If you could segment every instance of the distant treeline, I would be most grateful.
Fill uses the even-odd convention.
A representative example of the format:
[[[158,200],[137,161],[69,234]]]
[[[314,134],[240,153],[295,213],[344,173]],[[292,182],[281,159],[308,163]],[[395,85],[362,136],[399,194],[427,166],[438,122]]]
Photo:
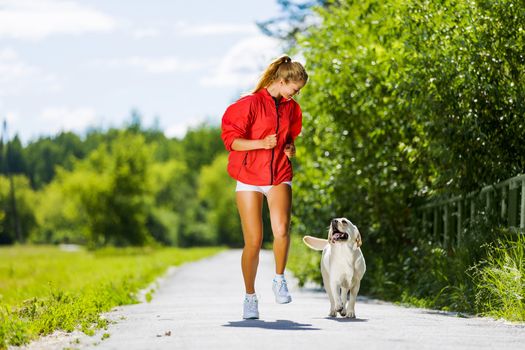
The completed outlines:
[[[0,244],[10,244],[15,242],[54,243],[79,243],[96,247],[106,245],[140,245],[157,243],[182,246],[223,244],[238,246],[243,241],[234,200],[234,184],[225,171],[227,155],[221,140],[219,127],[205,124],[190,130],[183,138],[167,138],[160,129],[144,128],[136,115],[125,127],[119,129],[91,130],[83,137],[71,132],[63,132],[58,135],[40,138],[23,147],[17,136],[0,146]],[[12,187],[8,176],[8,172],[13,175]]]

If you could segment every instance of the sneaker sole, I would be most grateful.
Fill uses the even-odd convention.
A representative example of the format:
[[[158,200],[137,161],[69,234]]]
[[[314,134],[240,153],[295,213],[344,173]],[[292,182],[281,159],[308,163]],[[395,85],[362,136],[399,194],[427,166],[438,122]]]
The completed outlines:
[[[286,304],[291,302],[292,301],[291,296],[290,298],[282,299],[275,298],[277,299],[275,299],[278,304]]]
[[[243,317],[243,319],[248,320],[259,319],[258,315],[257,317],[253,316],[255,317]]]

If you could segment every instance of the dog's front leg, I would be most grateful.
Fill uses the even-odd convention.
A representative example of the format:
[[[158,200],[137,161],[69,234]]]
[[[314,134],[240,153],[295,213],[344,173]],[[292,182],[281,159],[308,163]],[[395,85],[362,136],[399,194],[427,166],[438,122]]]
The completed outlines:
[[[360,282],[359,280],[355,282],[354,286],[350,289],[350,293],[348,305],[346,309],[346,317],[351,318],[355,318],[355,304],[357,296],[360,286]]]
[[[336,317],[335,304],[335,297],[332,291],[331,284],[328,272],[322,267],[321,269],[324,287],[329,297],[330,305],[329,317]]]
[[[342,287],[341,288],[340,296],[343,306],[342,311],[341,309],[340,313],[343,318],[346,314],[347,308],[348,302],[347,304],[348,296],[348,288]]]
[[[339,290],[339,285],[337,281],[330,281],[330,286],[331,292],[334,298],[334,304],[330,314],[332,317],[335,317],[337,312],[341,312],[343,309],[343,304]],[[333,312],[333,316],[332,315]]]

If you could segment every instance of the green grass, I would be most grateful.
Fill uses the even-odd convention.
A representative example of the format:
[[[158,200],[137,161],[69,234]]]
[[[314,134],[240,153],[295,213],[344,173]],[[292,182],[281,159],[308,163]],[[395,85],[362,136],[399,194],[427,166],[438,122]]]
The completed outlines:
[[[80,329],[88,334],[94,334],[94,329],[107,326],[107,322],[99,317],[101,313],[111,310],[114,306],[137,303],[136,292],[145,287],[166,271],[168,267],[200,259],[219,252],[222,248],[193,248],[189,249],[169,248],[107,248],[93,252],[85,251],[67,252],[51,246],[17,246],[0,248],[0,350],[10,345],[21,345],[41,335],[46,335],[58,329],[69,331]]]
[[[487,246],[488,253],[486,258],[474,267],[472,272],[477,291],[475,300],[478,312],[484,315],[498,318],[502,318],[513,321],[525,321],[525,234],[519,234],[514,238],[499,239],[496,243]]]

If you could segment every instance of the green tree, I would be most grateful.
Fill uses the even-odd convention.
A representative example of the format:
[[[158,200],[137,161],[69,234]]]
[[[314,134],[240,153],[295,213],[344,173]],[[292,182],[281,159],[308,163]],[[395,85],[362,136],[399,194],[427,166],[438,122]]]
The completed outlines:
[[[151,166],[150,177],[150,184],[154,198],[154,207],[148,218],[148,229],[156,240],[162,243],[172,245],[181,245],[183,242],[180,237],[184,228],[184,219],[187,215],[188,206],[194,193],[189,180],[188,169],[186,164],[181,161],[173,159],[167,162],[155,163]]]
[[[145,226],[147,210],[147,197],[148,193],[147,182],[147,174],[151,156],[151,150],[146,146],[144,138],[140,135],[133,137],[125,134],[110,146],[113,159],[112,173],[113,177],[108,202],[109,216],[112,223],[104,230],[111,233],[111,242],[120,245],[128,244],[137,245],[144,245],[148,240],[149,236]]]
[[[224,151],[224,147],[220,136],[221,132],[220,128],[203,123],[197,127],[189,129],[186,134],[181,143],[184,158],[194,182],[195,183],[202,166],[210,164],[216,156]]]
[[[151,190],[148,186],[147,181],[152,152],[152,148],[146,145],[143,136],[122,132],[113,142],[107,145],[101,145],[84,160],[78,162],[73,172],[63,172],[64,190],[67,196],[76,202],[80,211],[84,214],[82,218],[86,224],[89,245],[100,246],[110,244],[119,246],[128,245],[143,245],[152,241],[146,227],[146,220],[151,204]]]
[[[22,144],[17,134],[13,139],[7,143],[7,147],[6,158],[7,166],[6,170],[13,174],[24,174],[26,171],[26,161],[24,157]]]
[[[37,224],[35,214],[36,208],[34,207],[36,195],[30,186],[29,180],[25,176],[21,175],[13,176],[13,186],[15,190],[14,202],[12,194],[10,182],[8,178],[0,175],[0,244],[24,243],[36,227]],[[16,236],[19,231],[19,237]],[[14,213],[16,210],[16,216]]]
[[[347,216],[360,227],[366,238],[384,247],[393,247],[392,255],[404,237],[404,231],[410,220],[408,209],[415,193],[428,182],[429,172],[423,152],[418,152],[419,146],[425,147],[425,136],[416,113],[411,108],[410,98],[398,89],[399,84],[410,78],[410,68],[406,66],[405,58],[410,55],[402,44],[409,33],[401,31],[400,26],[404,5],[396,2],[367,1],[363,2],[346,1],[326,10],[319,10],[322,25],[312,28],[300,42],[300,48],[308,63],[307,68],[312,77],[299,98],[304,112],[302,135],[298,141],[298,165],[295,179],[301,200],[293,207],[299,219],[294,221],[299,232],[324,234],[328,219],[335,216]]]
[[[523,54],[525,47],[525,7],[522,1],[508,0],[495,2],[482,0],[473,2],[437,2],[415,1],[408,4],[403,26],[413,34],[407,38],[404,44],[412,49],[413,80],[399,87],[413,94],[414,107],[425,119],[425,129],[429,143],[429,153],[435,161],[437,173],[435,181],[432,185],[433,190],[448,193],[466,193],[502,180],[525,171],[525,105],[524,101],[525,61]]]
[[[31,180],[33,187],[37,189],[50,182],[55,177],[55,167],[61,166],[67,169],[71,170],[75,159],[83,159],[87,153],[81,140],[77,135],[71,132],[62,132],[54,137],[43,137],[34,142],[28,144],[24,151],[25,158],[27,159],[27,174]]]

